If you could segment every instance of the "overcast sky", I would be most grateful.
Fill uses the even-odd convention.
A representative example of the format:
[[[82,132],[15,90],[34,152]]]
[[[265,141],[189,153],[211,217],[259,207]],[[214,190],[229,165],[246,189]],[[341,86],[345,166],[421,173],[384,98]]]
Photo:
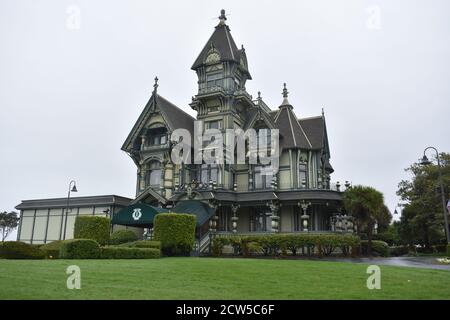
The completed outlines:
[[[398,182],[407,176],[403,169],[418,159],[427,145],[434,145],[442,151],[450,151],[450,2],[446,0],[326,1],[229,1],[160,1],[0,0],[0,210],[10,211],[24,199],[65,197],[70,179],[76,179],[80,196],[110,194],[134,197],[136,170],[134,163],[120,148],[150,96],[155,75],[160,79],[158,93],[194,116],[188,104],[197,89],[195,73],[190,67],[213,31],[221,8],[229,14],[227,23],[238,46],[244,43],[253,80],[248,82],[247,89],[255,98],[259,89],[265,102],[274,110],[282,103],[282,83],[286,82],[290,94],[289,99],[299,117],[320,115],[321,107],[325,109],[332,164],[335,170],[332,180],[373,186],[384,193],[386,203],[392,212],[398,200],[395,194]]]

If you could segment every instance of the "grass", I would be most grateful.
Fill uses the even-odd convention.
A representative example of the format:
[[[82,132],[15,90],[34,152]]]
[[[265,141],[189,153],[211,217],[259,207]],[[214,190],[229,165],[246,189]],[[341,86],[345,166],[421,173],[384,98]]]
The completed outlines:
[[[381,290],[368,290],[366,286],[367,274],[367,265],[337,262],[299,260],[207,258],[164,258],[143,260],[0,260],[0,299],[450,299],[450,271],[381,266]],[[70,265],[78,265],[81,270],[81,290],[66,289],[66,268]]]

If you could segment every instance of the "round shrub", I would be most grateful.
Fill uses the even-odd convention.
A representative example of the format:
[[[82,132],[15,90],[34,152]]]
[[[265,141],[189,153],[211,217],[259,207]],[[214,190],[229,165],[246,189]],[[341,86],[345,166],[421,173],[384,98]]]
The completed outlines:
[[[137,241],[138,237],[133,231],[129,230],[117,230],[112,233],[110,239],[109,243],[112,245],[117,245],[130,242]]]
[[[177,255],[188,256],[193,249],[195,237],[196,219],[195,215],[172,213],[162,213],[155,216],[154,223],[154,236],[155,240],[161,241],[161,249],[163,254],[169,256],[175,256]]]
[[[119,247],[108,247],[101,247],[101,258],[104,259],[149,259],[160,258],[160,250],[153,248],[141,248]]]
[[[47,258],[52,259],[58,259],[59,257],[60,249],[61,245],[67,240],[57,240],[43,245],[39,248],[45,252]]]
[[[59,258],[63,259],[96,259],[100,257],[100,247],[98,243],[94,240],[90,239],[75,239],[71,240],[67,240],[63,242],[60,248]]]
[[[74,230],[74,239],[90,239],[94,240],[100,244],[100,245],[104,245],[108,244],[110,237],[110,222],[109,218],[96,216],[78,216],[75,221]]]
[[[5,241],[0,248],[0,257],[7,259],[44,259],[45,255],[44,251],[37,247],[23,242],[15,241]]]
[[[389,256],[389,247],[387,243],[383,241],[376,240],[372,240],[372,253],[385,257]],[[367,254],[368,241],[366,240],[361,240],[361,246],[363,254]]]

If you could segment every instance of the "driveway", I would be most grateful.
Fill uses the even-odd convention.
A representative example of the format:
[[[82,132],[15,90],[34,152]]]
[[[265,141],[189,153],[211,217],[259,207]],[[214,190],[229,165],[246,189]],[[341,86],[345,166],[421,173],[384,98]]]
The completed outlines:
[[[407,267],[412,267],[434,269],[445,270],[450,271],[450,265],[440,264],[436,259],[439,257],[389,257],[385,258],[381,257],[374,258],[326,258],[322,260],[333,261],[359,263],[379,265],[385,265]]]

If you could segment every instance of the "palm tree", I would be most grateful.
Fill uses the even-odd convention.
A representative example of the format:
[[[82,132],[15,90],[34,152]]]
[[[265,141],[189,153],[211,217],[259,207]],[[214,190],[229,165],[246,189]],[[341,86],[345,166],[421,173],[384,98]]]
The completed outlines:
[[[347,189],[344,193],[343,200],[346,211],[354,217],[357,228],[358,236],[361,230],[364,226],[367,230],[368,247],[367,250],[368,255],[372,255],[372,244],[373,230],[378,220],[382,219],[385,214],[386,207],[384,204],[383,194],[372,187],[357,185]]]

